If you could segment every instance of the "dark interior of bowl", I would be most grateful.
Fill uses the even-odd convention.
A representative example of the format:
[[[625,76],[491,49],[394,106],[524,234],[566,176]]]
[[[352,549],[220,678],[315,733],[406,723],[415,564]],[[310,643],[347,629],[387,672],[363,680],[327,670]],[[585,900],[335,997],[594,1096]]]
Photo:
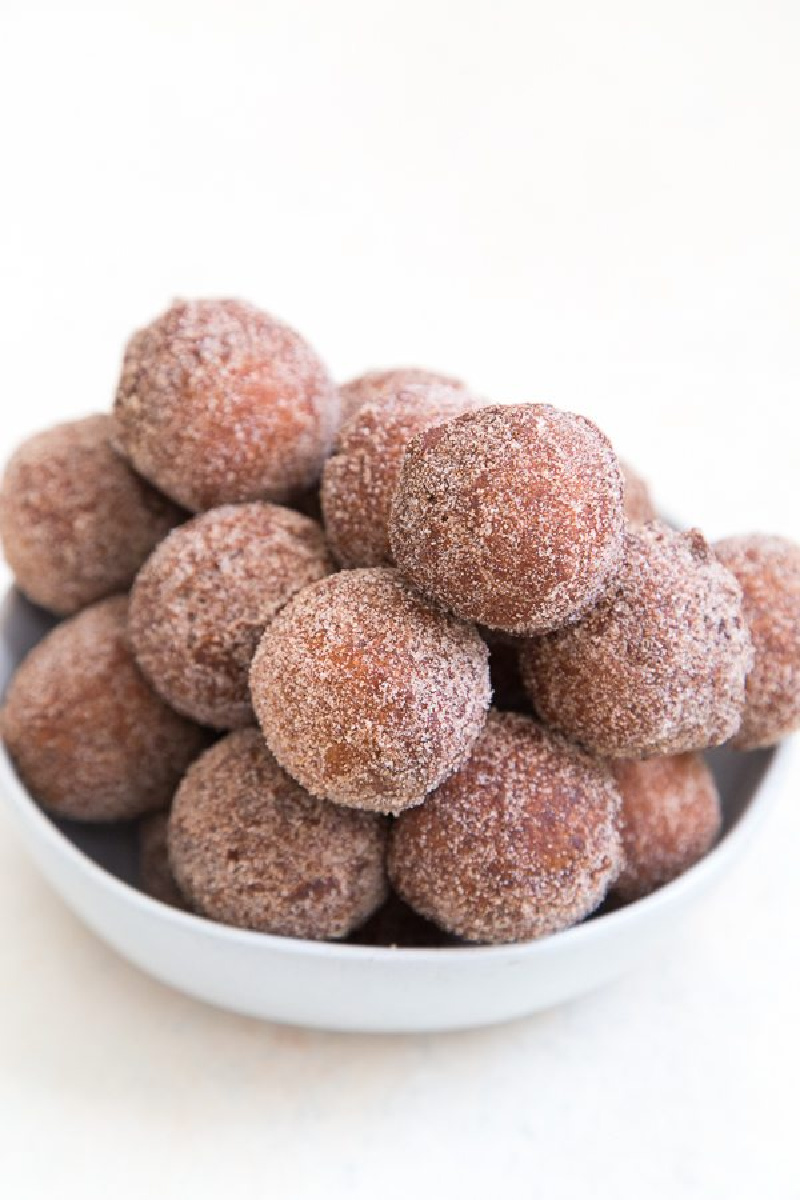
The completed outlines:
[[[136,821],[107,825],[91,825],[47,816],[65,837],[99,866],[131,886],[139,887],[138,845]],[[708,752],[705,756],[714,775],[721,795],[724,821],[723,838],[733,828],[751,803],[774,756],[774,749],[742,753],[724,747]],[[52,616],[33,605],[14,589],[7,594],[0,612],[0,695],[4,694],[13,671],[31,647],[37,643],[56,622]],[[373,921],[365,929],[363,938],[356,935],[350,940],[372,943],[383,935],[381,930],[372,930]],[[414,929],[412,944],[430,944],[427,938],[429,931],[421,927]],[[385,923],[391,928],[397,919],[404,921],[407,914],[390,912]],[[609,909],[604,905],[594,916],[600,916]]]

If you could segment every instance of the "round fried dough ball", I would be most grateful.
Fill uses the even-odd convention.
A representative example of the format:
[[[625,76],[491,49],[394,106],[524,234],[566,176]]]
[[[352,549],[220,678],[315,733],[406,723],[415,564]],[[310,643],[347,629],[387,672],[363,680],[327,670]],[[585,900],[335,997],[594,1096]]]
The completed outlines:
[[[497,943],[529,940],[564,929],[589,915],[601,902],[623,863],[618,825],[620,799],[608,768],[521,714],[492,712],[469,760],[419,807],[401,815],[394,824],[389,851],[389,878],[400,896],[419,913],[466,940]]]
[[[127,820],[167,805],[187,767],[208,742],[208,732],[170,709],[146,682],[129,648],[126,631],[128,598],[115,596],[90,607],[52,630],[27,656],[13,678],[0,717],[0,732],[25,786],[41,804],[60,816],[87,821]]]
[[[183,910],[188,910],[189,906],[176,884],[169,862],[168,851],[168,833],[169,811],[163,810],[141,818],[138,829],[139,859],[139,880],[141,888],[147,895],[169,906]]]
[[[272,751],[282,766],[313,794],[343,805],[392,813],[418,803],[466,758],[484,723],[490,700],[488,650],[477,632],[422,600],[389,568],[340,572],[297,594],[267,628],[252,665],[251,691],[256,714]]]
[[[294,593],[334,570],[320,525],[296,512],[263,501],[222,507],[200,515],[173,532],[155,551],[138,575],[131,595],[130,638],[138,663],[156,690],[177,710],[215,728],[237,727],[254,723],[248,679],[251,662],[267,622]]]
[[[749,626],[754,648],[754,666],[747,679],[745,706],[740,727],[732,743],[741,750],[770,746],[800,728],[800,546],[784,538],[760,534],[748,536],[729,538],[717,543],[714,548],[721,561],[736,577],[743,591],[745,617]]]
[[[179,788],[169,818],[169,857],[177,883],[197,911],[216,921],[258,931],[306,939],[339,939],[363,923],[384,901],[388,892],[385,869],[387,823],[379,815],[344,809],[312,797],[280,768],[257,730],[239,730],[225,737],[195,762]]]
[[[411,385],[443,385],[453,389],[466,389],[466,385],[459,380],[448,375],[422,368],[406,367],[390,369],[370,371],[343,384],[339,388],[341,404],[341,421],[342,425],[348,422],[363,405],[367,403],[379,405],[394,396],[398,390]]]
[[[746,676],[752,664],[752,647],[742,608],[742,592],[733,575],[719,562],[698,530],[679,534],[656,522],[640,527],[631,526],[627,535],[625,565],[609,595],[578,625],[526,642],[521,653],[522,673],[536,712],[545,723],[597,753],[614,757],[645,757],[707,748],[727,740],[738,729],[744,702]]]
[[[116,444],[140,473],[189,510],[200,511],[225,504],[260,499],[282,501],[310,486],[319,476],[340,420],[339,397],[328,372],[313,350],[295,331],[251,305],[233,299],[177,301],[166,312],[131,338],[126,350],[114,408],[118,426]]]
[[[112,449],[113,417],[97,415],[55,426],[26,440],[9,460],[0,489],[0,533],[4,554],[20,588],[32,601],[61,616],[71,614],[104,597],[127,589],[147,555],[186,514],[144,480]]]
[[[626,518],[631,524],[644,524],[656,519],[658,515],[647,483],[626,461],[619,461],[624,483],[624,510]]]
[[[336,557],[344,567],[393,565],[389,531],[392,504],[401,473],[406,447],[413,436],[474,407],[478,401],[466,390],[435,384],[402,386],[378,401],[366,402],[340,431],[334,451],[324,468],[321,497],[326,536]]]
[[[644,761],[618,760],[611,765],[622,800],[621,830],[625,864],[614,886],[614,893],[625,902],[641,898],[681,875],[706,854],[718,836],[722,821],[719,795],[711,772],[698,754],[690,753]]]
[[[391,546],[399,570],[419,589],[461,617],[512,633],[531,634],[557,628],[577,619],[601,597],[621,563],[623,544],[623,485],[618,463],[608,440],[590,420],[544,405],[487,406],[417,435],[407,448],[392,513]]]

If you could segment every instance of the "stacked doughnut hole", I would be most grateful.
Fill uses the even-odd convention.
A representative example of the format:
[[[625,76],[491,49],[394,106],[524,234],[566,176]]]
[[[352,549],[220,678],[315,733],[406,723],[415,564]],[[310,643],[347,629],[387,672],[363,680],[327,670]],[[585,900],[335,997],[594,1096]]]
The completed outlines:
[[[404,948],[516,942],[552,935],[611,905],[637,902],[696,864],[719,837],[725,813],[703,752],[726,742],[743,750],[768,747],[800,726],[800,547],[758,533],[710,545],[697,530],[679,532],[659,521],[647,485],[591,420],[544,404],[493,405],[452,376],[414,367],[370,372],[337,387],[318,355],[295,330],[249,304],[227,300],[178,301],[128,341],[112,412],[62,425],[29,439],[9,461],[0,491],[0,537],[20,593],[63,620],[23,659],[0,708],[0,734],[23,783],[46,810],[69,821],[138,821],[142,889],[158,901],[214,921],[279,936]]]

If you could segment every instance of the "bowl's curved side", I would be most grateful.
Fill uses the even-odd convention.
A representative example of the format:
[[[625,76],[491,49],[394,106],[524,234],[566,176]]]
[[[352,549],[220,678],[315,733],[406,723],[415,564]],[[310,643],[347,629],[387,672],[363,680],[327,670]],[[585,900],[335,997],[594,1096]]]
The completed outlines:
[[[0,746],[0,787],[25,845],[49,883],[86,925],[131,962],[163,982],[204,1001],[256,1018],[332,1030],[397,1032],[446,1030],[486,1025],[518,1017],[587,992],[622,974],[644,954],[655,950],[707,887],[720,878],[749,841],[782,787],[795,746],[782,746],[764,774],[765,758],[749,783],[757,802],[743,803],[740,815],[714,851],[681,878],[642,901],[541,941],[509,946],[425,950],[398,950],[302,941],[265,935],[222,926],[160,904],[108,873],[77,848],[41,810],[22,785],[4,749]],[[45,631],[48,619],[12,593],[0,613],[0,690],[23,654]]]
[[[496,1023],[536,1011],[601,986],[627,970],[645,953],[654,951],[706,888],[716,881],[749,841],[781,787],[789,754],[781,753],[758,798],[714,852],[683,877],[640,903],[536,943],[471,949],[398,951],[281,939],[221,926],[159,904],[106,873],[78,851],[27,796],[4,752],[0,757],[0,783],[24,842],[46,879],[85,923],[123,956],[161,981],[202,1000],[246,1015],[286,1023],[334,1030],[391,1032],[456,1029]]]

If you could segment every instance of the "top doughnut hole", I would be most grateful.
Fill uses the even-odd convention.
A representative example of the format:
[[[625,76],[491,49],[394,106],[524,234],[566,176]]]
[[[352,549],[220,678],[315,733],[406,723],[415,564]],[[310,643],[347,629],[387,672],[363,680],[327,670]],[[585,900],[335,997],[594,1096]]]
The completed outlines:
[[[606,436],[588,419],[544,405],[487,406],[416,435],[407,447],[391,517],[391,546],[399,570],[416,587],[462,618],[514,634],[535,634],[555,629],[578,620],[601,598],[622,562],[624,525],[623,480],[617,459]]]
[[[132,336],[126,349],[115,402],[116,446],[142,475],[186,509],[201,511],[224,504],[264,499],[283,503],[312,485],[319,476],[339,422],[340,399],[329,373],[310,346],[292,329],[253,306],[234,299],[176,301],[164,314]]]

